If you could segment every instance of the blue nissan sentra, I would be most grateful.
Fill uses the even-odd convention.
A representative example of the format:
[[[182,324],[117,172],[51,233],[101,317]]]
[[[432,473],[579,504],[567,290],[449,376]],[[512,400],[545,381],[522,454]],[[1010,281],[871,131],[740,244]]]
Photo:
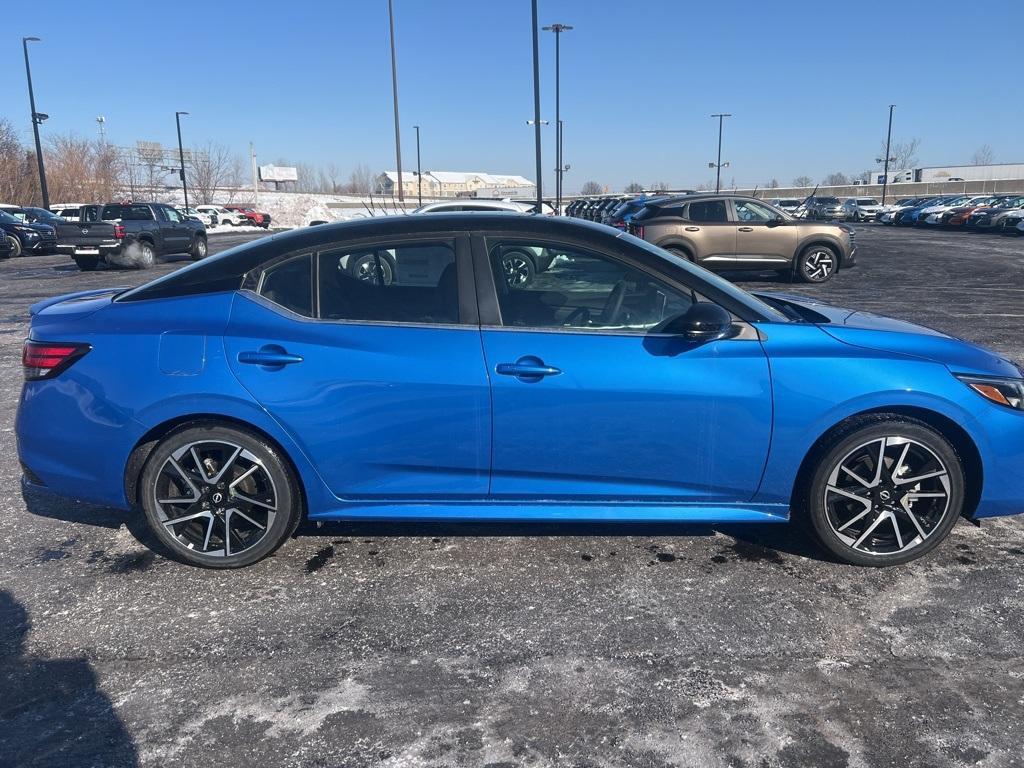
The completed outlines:
[[[165,548],[187,564],[223,568],[250,565],[276,550],[303,520],[422,519],[685,521],[724,523],[797,521],[840,561],[869,566],[894,565],[925,555],[947,537],[957,520],[1019,513],[1024,505],[1024,388],[1021,369],[995,353],[920,326],[795,296],[746,293],[725,280],[619,230],[570,219],[513,214],[480,213],[378,218],[275,235],[222,253],[132,290],[88,290],[33,305],[16,432],[26,486],[139,512]],[[552,266],[527,284],[508,279],[504,268],[516,255],[549,259]]]

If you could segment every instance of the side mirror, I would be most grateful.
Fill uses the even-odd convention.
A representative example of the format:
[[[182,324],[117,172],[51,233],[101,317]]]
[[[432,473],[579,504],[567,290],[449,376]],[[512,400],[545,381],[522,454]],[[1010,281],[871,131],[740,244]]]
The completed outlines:
[[[782,225],[784,222],[784,218],[780,216],[777,216],[767,221],[767,227],[774,227]]]
[[[711,303],[699,302],[693,304],[686,312],[668,320],[657,332],[681,336],[690,341],[699,342],[705,342],[728,338],[733,334],[732,317],[729,312],[718,305]]]

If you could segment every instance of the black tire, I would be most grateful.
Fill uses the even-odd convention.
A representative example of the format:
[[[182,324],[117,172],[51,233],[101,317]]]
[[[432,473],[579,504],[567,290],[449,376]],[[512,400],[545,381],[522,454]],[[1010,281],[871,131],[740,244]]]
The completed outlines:
[[[922,422],[895,414],[879,414],[855,420],[837,430],[819,452],[797,511],[804,513],[814,538],[830,553],[846,563],[876,567],[898,565],[921,557],[936,548],[948,535],[962,512],[965,484],[963,468],[955,449],[940,433]],[[872,459],[881,448],[882,471],[871,477],[878,463]],[[859,481],[846,471],[852,466],[860,477]],[[854,463],[856,455],[863,450],[863,463]],[[931,472],[942,469],[941,475],[923,478]],[[849,495],[863,497],[864,506]],[[906,481],[924,478],[912,486]],[[907,472],[918,473],[908,479]],[[869,488],[864,481],[876,484]]]
[[[694,257],[686,250],[680,247],[672,246],[668,246],[663,249],[682,259],[695,263]]]
[[[139,481],[139,498],[149,527],[161,545],[172,557],[187,564],[210,568],[239,568],[254,564],[272,553],[293,534],[302,515],[301,493],[290,466],[273,445],[254,433],[214,421],[184,426],[170,433],[159,442],[148,457]],[[188,477],[185,481],[168,459],[179,453],[176,463]],[[230,463],[226,458],[218,463],[216,456],[228,457],[236,447],[241,450]],[[235,481],[223,478],[215,484],[223,467],[226,472],[235,476]],[[159,502],[166,496],[184,499],[172,504]],[[200,515],[180,524],[170,521],[196,514]],[[202,465],[197,464],[188,446],[194,447]],[[190,503],[185,493],[197,496],[195,504]],[[225,535],[225,525],[231,525],[233,533]],[[275,509],[271,513],[266,502],[272,502]],[[230,552],[231,544],[232,540],[238,552]],[[219,445],[225,448],[219,452],[213,449]]]
[[[96,256],[73,256],[74,260],[76,264],[81,271],[94,271],[98,266],[100,259]]]
[[[508,286],[520,288],[530,285],[533,281],[537,271],[532,255],[520,249],[510,249],[502,252],[501,260],[503,273]]]
[[[794,266],[797,276],[802,282],[813,283],[824,283],[831,279],[838,270],[839,266],[839,256],[831,246],[823,245],[810,245],[803,249],[797,259]]]
[[[9,235],[8,239],[12,247],[10,254],[10,258],[17,258],[22,256],[24,252],[21,242],[15,235]]]
[[[137,242],[139,250],[139,258],[134,267],[138,269],[145,269],[154,264],[155,264],[157,253],[155,247],[149,242],[145,240],[141,240]]]
[[[202,236],[196,236],[194,239],[190,249],[189,254],[194,261],[200,260],[206,257],[208,253],[208,246],[206,238]]]

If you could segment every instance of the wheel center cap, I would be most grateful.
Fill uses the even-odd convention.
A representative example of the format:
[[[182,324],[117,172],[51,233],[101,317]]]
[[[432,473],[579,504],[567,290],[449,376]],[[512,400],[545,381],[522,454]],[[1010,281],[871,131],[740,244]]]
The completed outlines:
[[[880,499],[884,501],[888,501],[891,497],[891,493],[887,490],[882,490],[879,495]],[[214,500],[216,501],[220,501],[215,495]]]
[[[216,504],[220,504],[223,500],[223,494],[218,491],[212,495],[212,501]],[[887,495],[882,498],[888,498]]]

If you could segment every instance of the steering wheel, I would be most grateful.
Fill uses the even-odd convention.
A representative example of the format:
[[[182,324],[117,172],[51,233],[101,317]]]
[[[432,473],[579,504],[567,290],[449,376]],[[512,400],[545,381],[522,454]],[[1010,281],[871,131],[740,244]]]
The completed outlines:
[[[609,296],[599,318],[600,323],[606,326],[613,325],[621,313],[623,303],[627,287],[625,281],[621,280],[617,282]]]

